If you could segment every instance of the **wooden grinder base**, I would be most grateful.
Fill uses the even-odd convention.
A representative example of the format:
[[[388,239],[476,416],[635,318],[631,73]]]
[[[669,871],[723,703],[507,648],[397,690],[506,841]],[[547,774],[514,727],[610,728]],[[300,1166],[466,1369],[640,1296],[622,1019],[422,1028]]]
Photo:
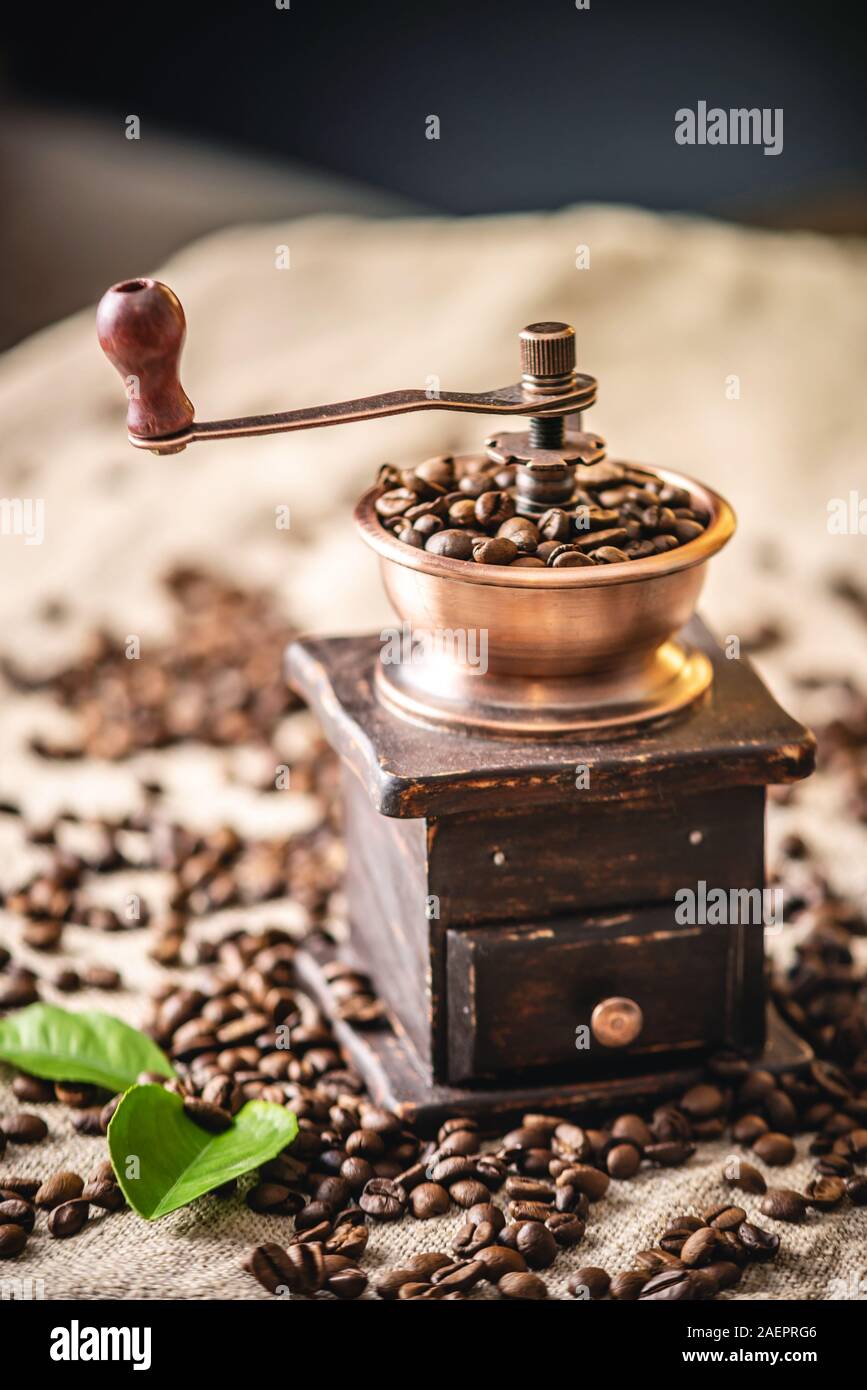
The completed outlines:
[[[714,665],[713,685],[694,705],[667,723],[547,740],[495,738],[416,725],[383,705],[376,693],[379,637],[312,639],[294,643],[288,653],[289,679],[317,716],[343,767],[351,962],[371,977],[392,1026],[360,1031],[335,1016],[315,946],[302,951],[298,968],[376,1100],[428,1130],[452,1113],[472,1114],[492,1128],[530,1110],[568,1113],[658,1100],[697,1080],[709,1052],[733,1047],[778,1073],[809,1062],[811,1052],[766,1004],[763,929],[746,923],[677,925],[673,894],[701,882],[728,892],[763,889],[765,787],[807,776],[813,768],[814,739],[776,704],[747,661],[728,660],[700,620],[683,633]],[[577,1048],[576,1035],[600,1003],[616,996],[637,1002],[643,1017],[641,1033],[631,1046]]]

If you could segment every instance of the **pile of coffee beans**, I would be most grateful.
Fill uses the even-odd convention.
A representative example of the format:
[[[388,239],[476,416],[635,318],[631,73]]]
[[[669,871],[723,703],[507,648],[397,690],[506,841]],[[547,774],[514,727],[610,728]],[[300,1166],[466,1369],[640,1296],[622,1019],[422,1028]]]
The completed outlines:
[[[101,630],[92,634],[82,659],[48,677],[25,672],[7,657],[2,662],[2,674],[19,691],[45,691],[78,716],[81,733],[67,741],[36,739],[33,750],[47,758],[91,757],[118,761],[144,749],[159,748],[191,739],[221,747],[268,740],[285,713],[300,704],[285,682],[282,666],[284,648],[295,632],[267,593],[246,590],[186,567],[170,573],[164,582],[175,609],[176,635],[167,645],[142,641],[139,654],[131,658],[125,645]]]
[[[381,491],[374,505],[381,523],[404,544],[439,556],[478,563],[526,568],[564,568],[619,563],[649,558],[691,543],[703,533],[711,517],[687,490],[669,484],[651,472],[609,460],[576,467],[576,491],[567,507],[553,507],[534,519],[516,514],[515,465],[495,463],[483,456],[458,459],[446,454],[426,461],[416,468],[399,470],[386,466],[379,475]]]
[[[56,1239],[67,1239],[79,1233],[88,1223],[91,1205],[106,1213],[117,1212],[125,1206],[125,1199],[116,1181],[110,1162],[103,1160],[94,1167],[86,1181],[77,1173],[63,1170],[52,1173],[42,1180],[11,1175],[0,1177],[0,1260],[12,1259],[22,1253],[34,1231],[39,1213],[45,1213],[45,1227],[49,1235]],[[10,1121],[3,1120],[5,1129]]]

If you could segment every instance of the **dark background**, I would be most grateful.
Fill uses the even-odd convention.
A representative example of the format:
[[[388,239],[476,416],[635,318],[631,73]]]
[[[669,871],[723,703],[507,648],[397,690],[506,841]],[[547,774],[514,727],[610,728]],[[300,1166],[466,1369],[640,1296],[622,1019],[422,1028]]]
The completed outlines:
[[[657,209],[685,209],[748,221],[846,232],[867,228],[867,95],[862,5],[804,0],[702,3],[697,0],[592,0],[589,11],[576,11],[573,0],[291,0],[291,9],[277,10],[272,0],[184,5],[152,1],[90,12],[78,6],[19,7],[2,43],[0,84],[8,131],[0,165],[15,235],[0,253],[26,256],[32,238],[27,222],[50,217],[61,238],[64,224],[92,249],[93,269],[70,264],[64,285],[50,266],[35,277],[47,301],[41,318],[87,301],[115,272],[111,246],[136,234],[153,263],[200,231],[240,218],[362,206],[346,182],[308,184],[300,203],[247,189],[252,170],[304,180],[290,160],[380,191],[363,210],[389,215],[419,208],[461,214],[558,207],[581,199],[635,203]],[[674,112],[704,99],[712,105],[784,108],[784,151],[776,159],[753,147],[686,148],[674,142]],[[142,118],[142,167],[160,140],[169,164],[136,172],[122,122],[131,112]],[[231,169],[184,161],[191,140],[220,148]],[[34,120],[56,153],[46,167],[31,143]],[[425,140],[425,116],[436,113],[442,122],[440,141]],[[148,216],[136,204],[135,178],[149,187]],[[202,182],[197,213],[177,210]],[[162,223],[147,241],[141,222]]]

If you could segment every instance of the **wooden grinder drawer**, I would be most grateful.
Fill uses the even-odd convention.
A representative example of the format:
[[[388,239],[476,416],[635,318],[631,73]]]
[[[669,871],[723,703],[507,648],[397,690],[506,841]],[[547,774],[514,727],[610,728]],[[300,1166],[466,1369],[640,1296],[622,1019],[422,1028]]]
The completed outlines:
[[[447,931],[448,1078],[455,1083],[471,1078],[494,1077],[534,1068],[555,1067],[576,1081],[606,1072],[613,1060],[731,1045],[747,1048],[761,1045],[763,1030],[761,975],[762,933],[761,926],[676,926],[671,903],[622,913],[570,918],[518,926],[487,926]],[[637,1003],[643,1016],[641,1031],[630,1047],[605,1047],[591,1035],[589,1048],[575,1046],[582,1026],[589,1028],[595,1006],[620,996]],[[756,988],[746,986],[758,976]]]

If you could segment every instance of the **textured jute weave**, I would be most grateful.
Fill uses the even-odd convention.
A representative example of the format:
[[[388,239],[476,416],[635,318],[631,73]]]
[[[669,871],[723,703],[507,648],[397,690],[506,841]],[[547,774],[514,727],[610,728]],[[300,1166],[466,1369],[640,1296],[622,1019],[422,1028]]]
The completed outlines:
[[[745,635],[762,614],[782,621],[789,637],[763,668],[777,694],[806,720],[812,708],[789,680],[800,671],[854,671],[867,681],[867,644],[856,616],[822,594],[823,576],[844,567],[865,575],[864,538],[828,535],[826,503],[863,484],[866,251],[860,244],[747,231],[699,221],[602,208],[577,208],[552,217],[394,223],[331,219],[231,231],[191,248],[161,272],[186,304],[190,333],[182,377],[202,419],[299,405],[427,381],[472,391],[515,378],[514,333],[526,321],[561,317],[578,325],[579,364],[601,379],[600,403],[589,422],[609,439],[612,455],[663,464],[697,475],[730,497],[739,513],[740,535],[713,566],[702,607],[717,631]],[[352,538],[351,503],[384,459],[401,462],[476,443],[488,423],[445,414],[195,450],[176,458],[133,457],[125,443],[120,387],[95,346],[91,315],[81,315],[30,341],[0,363],[4,495],[44,498],[47,536],[40,547],[6,536],[0,546],[0,592],[4,597],[3,647],[23,665],[50,667],[96,621],[146,642],[166,631],[169,615],[158,577],[174,562],[195,563],[273,588],[302,626],[338,633],[379,627],[389,617],[372,560]],[[152,1226],[129,1213],[94,1217],[77,1238],[52,1242],[41,1221],[24,1254],[2,1274],[37,1281],[46,1298],[267,1298],[239,1264],[253,1243],[289,1234],[290,1220],[251,1214],[240,1195],[224,1201],[210,1196]],[[46,764],[27,750],[30,734],[66,723],[45,698],[9,696],[0,711],[0,799],[15,799],[37,820],[66,805],[86,814],[123,814],[135,801],[138,776],[156,773],[172,788],[172,812],[202,828],[228,820],[255,834],[265,812],[230,783],[230,755],[203,748],[144,754],[125,764]],[[730,1145],[704,1143],[686,1167],[615,1183],[592,1212],[584,1242],[544,1274],[552,1296],[565,1298],[568,1273],[582,1263],[624,1270],[676,1214],[701,1211],[725,1197],[719,1174]],[[781,1228],[783,1248],[776,1262],[751,1268],[735,1296],[773,1299],[851,1297],[867,1287],[867,1211],[848,1208]],[[863,898],[867,884],[866,832],[845,819],[841,789],[827,777],[791,809],[775,811],[770,837],[797,827],[814,843],[838,889]],[[126,986],[119,994],[76,994],[73,1007],[108,1008],[136,1023],[144,1018],[146,990],[165,974],[146,957],[143,932],[108,936],[70,927],[52,969],[93,959],[118,965]],[[74,1135],[65,1108],[33,1106],[50,1124],[50,1142],[5,1151],[0,1175],[88,1169],[104,1154],[104,1141]],[[418,1250],[445,1248],[461,1217],[375,1226],[363,1265],[372,1276]],[[0,872],[7,887],[41,864],[12,817],[0,817]],[[301,924],[296,909],[227,911],[204,929],[217,934],[245,922]],[[289,792],[268,834],[310,823],[310,802]],[[22,948],[15,922],[3,914],[0,935],[20,959],[44,972],[46,960]],[[799,1161],[773,1180],[800,1188],[812,1167],[799,1140]],[[43,604],[62,596],[72,617],[61,629],[42,620]],[[129,876],[150,900],[159,897],[159,876]],[[274,270],[275,246],[290,244],[292,270]],[[575,270],[575,246],[590,245],[592,269]],[[275,507],[291,507],[291,531],[274,528]],[[288,722],[287,738],[305,738],[306,715]],[[768,944],[785,958],[793,933],[787,930]],[[18,1108],[3,1074],[0,1111]],[[756,1198],[743,1197],[749,1215],[759,1216]]]

